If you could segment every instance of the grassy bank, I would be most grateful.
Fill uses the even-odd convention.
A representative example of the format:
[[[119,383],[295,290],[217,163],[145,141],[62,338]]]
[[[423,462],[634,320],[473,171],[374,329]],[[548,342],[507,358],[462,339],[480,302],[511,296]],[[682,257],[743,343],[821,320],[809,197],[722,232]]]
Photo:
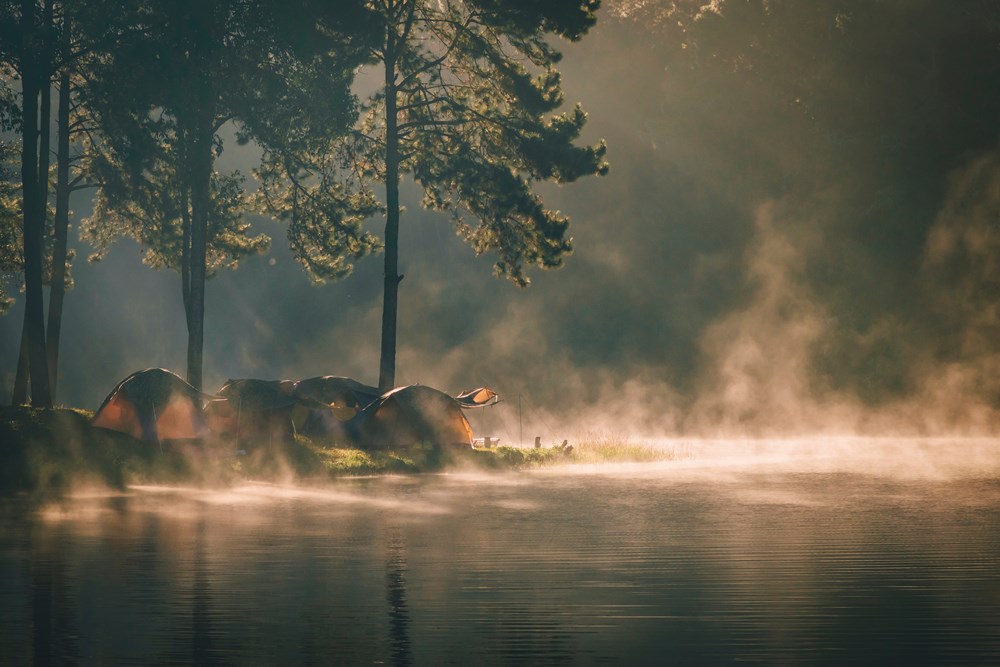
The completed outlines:
[[[0,492],[24,492],[45,495],[65,493],[74,486],[93,483],[120,488],[132,483],[228,484],[250,479],[275,481],[292,479],[318,481],[334,476],[422,473],[463,466],[496,471],[530,468],[571,462],[648,461],[669,458],[664,452],[613,437],[588,438],[567,450],[556,447],[533,449],[502,447],[485,450],[445,448],[428,445],[398,450],[363,450],[297,436],[291,441],[240,444],[240,453],[231,441],[173,441],[160,444],[139,441],[127,435],[90,426],[91,412],[72,409],[43,409],[0,407]]]
[[[197,481],[227,473],[229,454],[203,447],[199,444],[179,442],[160,445],[141,442],[127,435],[90,426],[91,412],[72,409],[42,409],[2,407],[0,411],[0,492],[27,492],[45,495],[62,493],[77,485],[98,484],[120,488],[132,482],[193,480]]]
[[[616,462],[651,462],[669,460],[673,460],[676,454],[673,449],[665,449],[631,441],[628,437],[611,433],[606,434],[591,434],[584,437],[574,445],[572,454],[574,462],[594,464]]]

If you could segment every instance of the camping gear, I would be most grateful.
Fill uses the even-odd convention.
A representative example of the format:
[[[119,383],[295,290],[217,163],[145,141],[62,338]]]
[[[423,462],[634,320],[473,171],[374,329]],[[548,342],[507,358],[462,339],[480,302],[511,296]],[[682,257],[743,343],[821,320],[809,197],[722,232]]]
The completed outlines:
[[[349,378],[340,376],[322,376],[297,381],[294,386],[293,394],[300,402],[293,412],[293,420],[297,431],[309,435],[339,435],[343,433],[342,423],[352,418],[365,407],[378,399],[381,394],[378,389]]]
[[[470,408],[489,407],[494,405],[500,401],[499,397],[497,393],[487,387],[482,387],[475,389],[466,391],[458,394],[455,398],[462,408]]]
[[[424,443],[471,447],[473,434],[457,400],[438,390],[422,385],[412,385],[392,390],[360,411],[356,416],[345,424],[347,431],[359,445],[370,447],[404,447]]]
[[[294,383],[290,381],[247,379],[230,379],[218,390],[218,396],[226,400],[211,402],[204,411],[209,429],[218,436],[257,440],[281,440],[293,438],[295,433],[292,417],[293,408],[300,402],[293,394]]]
[[[202,401],[214,398],[197,390],[175,374],[162,368],[151,368],[133,373],[120,382],[107,396],[91,422],[93,426],[125,433],[144,441],[158,442],[164,440],[200,438],[206,430],[202,412]]]
[[[460,393],[455,398],[462,409],[493,407],[500,402],[498,394],[488,387],[481,387]],[[474,439],[472,445],[474,449],[479,448],[487,449],[498,444],[500,439],[486,436],[482,438]],[[485,418],[487,413],[484,409],[480,414],[481,418],[480,425],[481,430],[485,432]]]

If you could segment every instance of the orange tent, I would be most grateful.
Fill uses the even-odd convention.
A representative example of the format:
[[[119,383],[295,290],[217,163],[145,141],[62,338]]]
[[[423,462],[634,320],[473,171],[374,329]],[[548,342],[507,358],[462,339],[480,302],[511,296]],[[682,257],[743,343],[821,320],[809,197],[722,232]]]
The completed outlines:
[[[267,439],[291,439],[294,434],[292,411],[299,401],[292,395],[294,383],[287,381],[248,379],[228,380],[218,391],[218,396],[224,400],[214,401],[206,407],[205,414],[209,429],[216,435],[238,438]]]
[[[463,408],[488,407],[494,405],[500,401],[498,394],[488,387],[482,387],[475,389],[466,391],[458,394],[455,398]]]
[[[378,389],[345,377],[337,376],[322,376],[301,380],[295,383],[293,394],[301,403],[293,410],[293,418],[297,431],[309,435],[326,435],[343,433],[343,422],[354,417],[357,413],[381,396]]]
[[[359,444],[366,446],[411,446],[422,441],[441,445],[459,445],[471,447],[473,432],[457,401],[443,392],[421,385],[411,385],[392,390],[365,408],[354,418],[347,423],[348,431]]]
[[[208,397],[171,372],[161,368],[154,368],[135,372],[120,382],[107,396],[91,422],[93,426],[125,433],[142,440],[157,442],[162,440],[198,438],[204,434],[205,428],[202,412],[202,400]]]

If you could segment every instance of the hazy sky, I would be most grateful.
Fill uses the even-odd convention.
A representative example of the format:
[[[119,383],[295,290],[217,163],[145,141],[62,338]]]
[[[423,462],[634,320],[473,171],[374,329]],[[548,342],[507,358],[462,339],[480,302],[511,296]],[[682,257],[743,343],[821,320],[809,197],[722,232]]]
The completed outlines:
[[[576,251],[560,271],[533,271],[533,286],[522,290],[491,276],[491,257],[475,258],[446,220],[419,210],[419,193],[407,183],[401,234],[398,382],[427,384],[452,392],[488,383],[508,401],[489,418],[511,438],[519,394],[528,430],[556,437],[567,429],[608,429],[625,433],[794,433],[826,431],[985,433],[1000,424],[1000,152],[1000,7],[989,1],[720,0],[713,2],[606,2],[597,27],[579,43],[564,45],[563,77],[568,103],[581,102],[590,115],[585,140],[608,140],[609,175],[542,189],[547,204],[571,216]],[[300,378],[324,374],[348,375],[367,383],[377,382],[382,257],[368,258],[343,282],[314,287],[288,253],[282,226],[261,220],[258,227],[274,236],[273,250],[211,280],[207,287],[205,378],[209,390],[231,377]],[[186,336],[177,274],[143,267],[135,244],[123,242],[99,265],[76,264],[76,288],[67,296],[59,402],[94,409],[120,378],[144,366],[184,369]],[[22,315],[20,302],[0,323],[0,401],[9,398]],[[251,171],[255,152],[229,141],[218,168]],[[84,196],[77,195],[75,211],[86,214]],[[81,260],[90,251],[76,241]]]

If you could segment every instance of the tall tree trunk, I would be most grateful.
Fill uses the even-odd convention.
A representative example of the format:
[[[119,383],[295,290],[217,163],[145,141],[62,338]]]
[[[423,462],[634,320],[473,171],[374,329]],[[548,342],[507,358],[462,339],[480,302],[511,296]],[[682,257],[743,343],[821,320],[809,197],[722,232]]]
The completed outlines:
[[[37,178],[38,188],[36,217],[42,229],[42,257],[40,261],[44,262],[44,231],[47,217],[48,191],[48,180],[50,141],[51,91],[49,82],[45,80],[40,89],[40,109],[36,107],[35,112],[39,114],[39,123],[36,127],[38,136],[37,159]],[[22,329],[22,338],[13,393],[13,405],[26,404],[29,380],[29,349],[27,319]],[[28,198],[25,194],[24,205],[28,207]],[[27,57],[33,57],[31,53]]]
[[[36,204],[39,208],[34,219],[39,220],[42,230],[42,253],[44,258],[44,231],[47,214],[49,156],[50,140],[51,91],[47,80],[39,90],[37,81],[34,88],[41,96],[40,110],[36,105],[32,114],[40,113],[40,122],[35,127],[38,135],[37,158],[37,179],[38,187]],[[11,403],[18,405],[27,403],[30,372],[29,333],[28,320],[26,316],[22,330],[22,335]],[[52,9],[50,0],[45,4],[45,41],[42,51],[48,55],[48,40]],[[25,60],[24,67],[44,77],[41,71],[35,69],[36,64],[30,64],[26,61],[39,56],[31,50],[25,47],[24,54]],[[23,205],[27,208],[29,198],[26,192]],[[34,34],[29,28],[25,28],[25,35]],[[31,149],[36,150],[34,140]],[[42,45],[35,43],[35,49]]]
[[[191,227],[192,223],[189,205],[190,201],[190,190],[185,186],[182,190],[181,204],[182,224],[182,246],[181,265],[182,295],[187,327],[190,332],[191,320]]]
[[[38,73],[39,78],[40,109],[39,113],[38,182],[39,186],[38,213],[38,218],[41,222],[43,233],[46,225],[48,210],[50,156],[51,140],[51,99],[52,79],[51,64],[53,59],[51,39],[52,27],[52,0],[45,0],[42,55],[41,67]]]
[[[27,341],[32,404],[36,407],[52,407],[45,344],[45,329],[43,299],[43,275],[44,203],[39,175],[38,144],[38,99],[40,90],[48,78],[36,64],[39,33],[35,15],[35,0],[22,0],[22,43],[23,47],[22,76],[22,162],[24,261],[25,283],[25,329]]]
[[[54,242],[48,316],[47,339],[47,350],[51,392],[54,401],[57,394],[58,378],[58,364],[63,306],[66,288],[66,264],[68,240],[70,185],[69,181],[70,161],[69,145],[70,87],[69,72],[64,70],[60,76],[59,93],[59,103],[57,113],[57,165],[56,204],[54,226]]]
[[[395,384],[398,295],[398,289],[402,276],[398,275],[398,241],[400,212],[399,199],[399,147],[395,59],[391,54],[395,46],[393,42],[393,28],[390,21],[390,29],[387,38],[385,65],[386,161],[386,203],[387,207],[385,232],[384,285],[380,359],[379,387],[383,392],[393,388]]]
[[[28,387],[28,346],[27,317],[23,318],[21,336],[19,348],[18,360],[12,394],[12,405],[23,405],[27,403]]]
[[[201,111],[194,127],[194,135],[191,144],[191,224],[190,279],[188,308],[189,316],[188,358],[187,381],[198,390],[202,389],[205,295],[207,235],[212,167],[212,145],[213,131],[211,114]]]

